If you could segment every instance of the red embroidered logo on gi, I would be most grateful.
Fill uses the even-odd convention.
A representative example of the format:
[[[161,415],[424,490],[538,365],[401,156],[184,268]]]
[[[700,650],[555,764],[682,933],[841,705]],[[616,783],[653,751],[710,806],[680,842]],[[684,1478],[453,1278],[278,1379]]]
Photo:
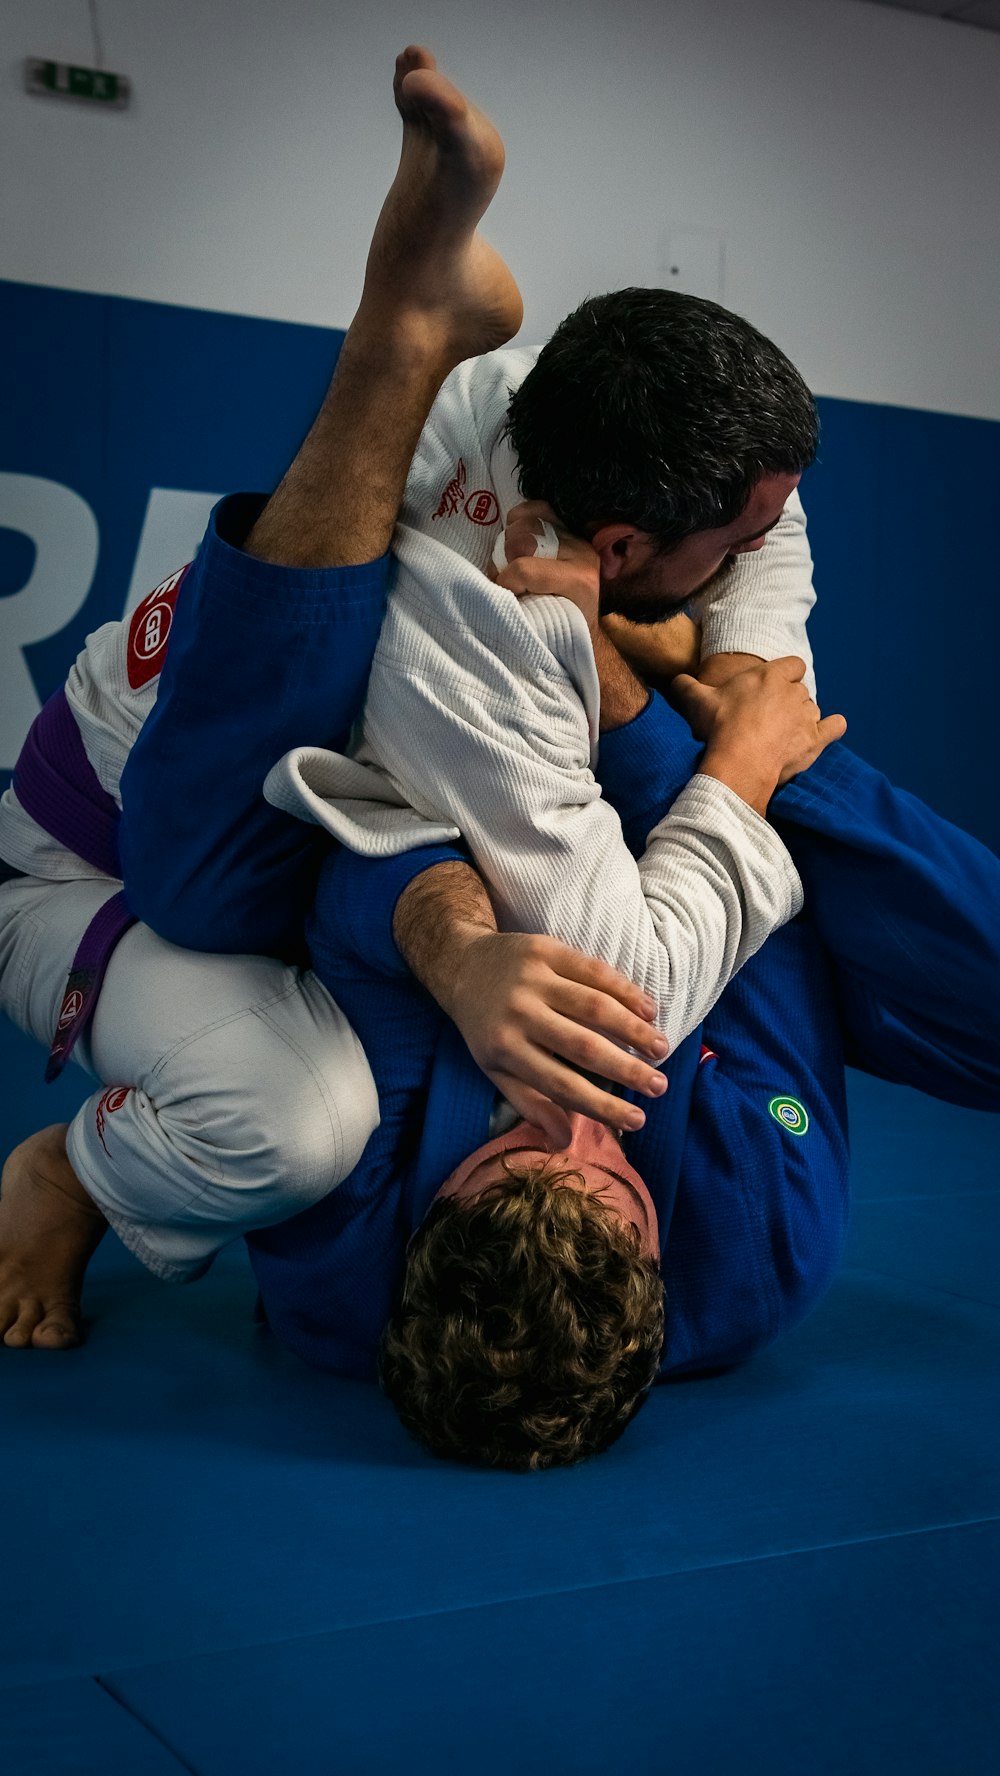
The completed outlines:
[[[469,496],[464,507],[466,516],[474,523],[481,526],[488,526],[496,523],[500,515],[498,502],[494,494],[488,490],[478,490]]]
[[[177,595],[188,569],[186,565],[156,588],[140,603],[133,614],[129,631],[127,654],[127,669],[131,689],[140,689],[160,673],[164,661]]]
[[[442,517],[457,515],[460,508],[465,488],[467,471],[463,460],[459,459],[456,469],[456,473],[444,489],[438,507],[432,515],[432,521]]]
[[[106,1124],[106,1115],[114,1113],[122,1108],[128,1096],[128,1088],[112,1088],[105,1092],[100,1099],[96,1109],[96,1122],[97,1132],[102,1145],[110,1159],[110,1153],[103,1138]]]
[[[169,606],[161,601],[155,605],[145,614],[141,624],[138,628],[133,645],[137,654],[145,661],[155,654],[159,653],[168,635],[172,620],[172,612]]]
[[[709,1059],[718,1059],[717,1054],[702,1043],[699,1058],[699,1066]]]
[[[57,1026],[58,1031],[64,1031],[71,1025],[83,1008],[84,1002],[83,994],[77,988],[67,992],[64,998]]]

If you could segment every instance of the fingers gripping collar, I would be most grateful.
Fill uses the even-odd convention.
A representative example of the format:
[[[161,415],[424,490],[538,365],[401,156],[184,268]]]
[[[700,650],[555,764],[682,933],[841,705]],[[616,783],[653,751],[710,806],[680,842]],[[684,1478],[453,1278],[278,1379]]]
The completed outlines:
[[[553,526],[547,520],[541,520],[541,534],[536,539],[535,558],[556,559],[559,553],[559,538]],[[497,538],[493,553],[493,564],[499,573],[504,571],[509,564],[506,549],[506,531],[501,531]]]

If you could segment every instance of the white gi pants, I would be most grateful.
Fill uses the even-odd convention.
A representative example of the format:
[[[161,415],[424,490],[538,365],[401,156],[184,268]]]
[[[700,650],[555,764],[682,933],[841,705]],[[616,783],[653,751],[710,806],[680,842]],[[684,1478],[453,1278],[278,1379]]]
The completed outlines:
[[[73,1050],[73,1058],[102,1082],[69,1125],[68,1155],[78,1177],[126,1246],[155,1273],[168,1280],[192,1280],[203,1273],[220,1247],[245,1232],[289,1217],[326,1195],[353,1170],[379,1120],[376,1090],[358,1039],[316,976],[267,958],[198,954],[178,949],[139,924],[126,932],[112,955],[92,1023]],[[91,918],[121,883],[92,875],[68,882],[21,876],[0,885],[0,1010],[47,1047],[51,1043],[75,949]]]

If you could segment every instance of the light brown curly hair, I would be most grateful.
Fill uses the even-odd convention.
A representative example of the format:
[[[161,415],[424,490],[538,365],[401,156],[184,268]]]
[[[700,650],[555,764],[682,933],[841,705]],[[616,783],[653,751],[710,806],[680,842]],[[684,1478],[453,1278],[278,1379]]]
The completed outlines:
[[[658,1373],[664,1330],[663,1288],[655,1262],[641,1253],[638,1229],[620,1219],[592,1190],[564,1187],[580,1173],[549,1166],[504,1167],[506,1174],[471,1199],[436,1198],[410,1246],[401,1297],[383,1335],[380,1354],[381,1383],[405,1427],[434,1455],[527,1472],[581,1461],[613,1444],[639,1409]]]

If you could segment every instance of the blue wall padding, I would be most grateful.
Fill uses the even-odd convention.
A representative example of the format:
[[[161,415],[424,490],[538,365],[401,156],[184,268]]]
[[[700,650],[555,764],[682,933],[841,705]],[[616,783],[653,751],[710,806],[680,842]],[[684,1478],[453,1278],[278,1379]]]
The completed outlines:
[[[49,478],[69,485],[91,504],[100,525],[101,551],[89,598],[77,617],[57,636],[30,648],[30,666],[41,698],[59,685],[89,630],[122,613],[151,487],[221,492],[240,487],[269,488],[277,482],[308,429],[335,363],[343,332],[0,281],[0,331],[7,353],[0,469]]]
[[[943,813],[1000,852],[1000,791],[997,786],[994,685],[1000,653],[1000,600],[997,596],[996,534],[1000,472],[1000,423],[942,414],[827,399],[820,401],[822,433],[819,463],[806,475],[802,488],[816,564],[818,603],[811,627],[822,706],[843,711],[850,721],[848,744]]]
[[[995,512],[1000,473],[1000,423],[823,398],[821,460],[804,481],[821,601],[812,623],[822,702],[849,715],[851,746],[1000,851],[1000,796],[995,789],[992,680],[1000,646],[1000,603],[995,594]],[[99,566],[84,608],[59,634],[27,650],[40,697],[56,688],[88,630],[122,611],[151,486],[220,492],[244,485],[273,486],[297,447],[321,398],[343,334],[338,331],[0,282],[0,325],[8,356],[1,468],[63,481],[90,501],[102,530]]]

